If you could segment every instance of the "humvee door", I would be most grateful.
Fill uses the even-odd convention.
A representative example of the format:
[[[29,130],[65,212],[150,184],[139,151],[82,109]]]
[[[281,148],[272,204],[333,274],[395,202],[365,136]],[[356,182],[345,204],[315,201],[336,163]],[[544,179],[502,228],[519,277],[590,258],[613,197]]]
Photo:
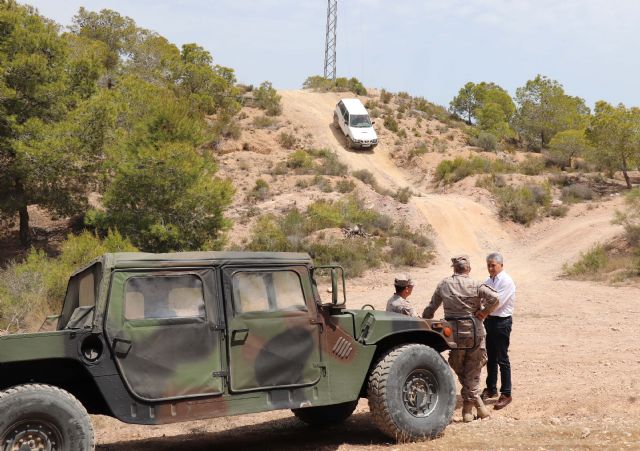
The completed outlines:
[[[308,271],[306,267],[254,269],[228,268],[224,270],[224,288],[228,325],[228,352],[230,363],[230,389],[235,392],[273,388],[284,388],[317,384],[321,376],[320,351],[320,326],[317,321],[316,307],[312,300]]]
[[[213,269],[195,269],[174,271],[130,270],[116,271],[113,276],[106,322],[106,332],[118,367],[125,382],[134,395],[144,400],[155,401],[221,393],[223,389],[222,373],[221,340],[223,317],[218,308],[216,295],[217,285]]]

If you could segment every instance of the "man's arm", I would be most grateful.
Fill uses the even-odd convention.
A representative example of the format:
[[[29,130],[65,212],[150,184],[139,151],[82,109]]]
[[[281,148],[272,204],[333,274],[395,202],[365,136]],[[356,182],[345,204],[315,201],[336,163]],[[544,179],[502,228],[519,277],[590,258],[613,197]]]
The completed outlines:
[[[480,319],[483,320],[492,312],[498,307],[500,302],[498,292],[494,289],[490,287],[485,284],[481,284],[478,289],[478,294],[480,298],[483,308],[477,312],[476,312],[475,316]]]
[[[426,306],[423,312],[422,317],[425,319],[431,319],[434,317],[435,311],[439,308],[442,303],[442,299],[439,292],[439,285],[434,292],[432,296],[430,304]]]

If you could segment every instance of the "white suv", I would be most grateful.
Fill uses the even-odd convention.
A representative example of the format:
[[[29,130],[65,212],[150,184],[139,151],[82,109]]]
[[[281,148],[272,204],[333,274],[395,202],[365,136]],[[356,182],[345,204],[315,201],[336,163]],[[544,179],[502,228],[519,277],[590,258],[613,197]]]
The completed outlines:
[[[359,99],[341,99],[337,104],[334,113],[333,119],[335,127],[341,129],[345,136],[347,148],[374,148],[378,143],[378,139],[367,111]]]

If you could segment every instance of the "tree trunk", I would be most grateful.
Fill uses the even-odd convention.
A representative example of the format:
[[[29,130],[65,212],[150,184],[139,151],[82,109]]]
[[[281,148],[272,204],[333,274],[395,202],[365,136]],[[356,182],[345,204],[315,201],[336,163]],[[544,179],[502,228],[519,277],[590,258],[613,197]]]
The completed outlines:
[[[632,185],[630,179],[627,172],[628,170],[627,162],[625,157],[623,154],[622,159],[622,170],[625,181],[628,189],[632,189]]]
[[[31,236],[29,226],[29,216],[27,208],[28,206],[24,205],[19,208],[19,237],[21,245],[25,246],[25,247],[29,245],[31,241]]]

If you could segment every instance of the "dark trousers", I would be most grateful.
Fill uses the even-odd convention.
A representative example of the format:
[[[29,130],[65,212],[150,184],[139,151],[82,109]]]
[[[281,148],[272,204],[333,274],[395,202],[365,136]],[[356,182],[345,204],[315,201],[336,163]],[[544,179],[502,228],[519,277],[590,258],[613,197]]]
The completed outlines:
[[[512,320],[511,316],[505,317],[488,316],[484,322],[486,331],[487,363],[487,371],[486,386],[489,391],[497,392],[498,369],[499,367],[501,380],[500,393],[511,397],[512,386],[511,381],[511,371],[508,351],[512,326]]]

